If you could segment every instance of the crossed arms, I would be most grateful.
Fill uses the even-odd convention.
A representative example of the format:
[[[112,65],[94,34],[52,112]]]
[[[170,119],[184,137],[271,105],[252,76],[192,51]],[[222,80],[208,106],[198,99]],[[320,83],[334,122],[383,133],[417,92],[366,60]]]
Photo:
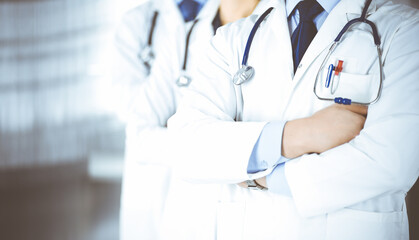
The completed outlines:
[[[353,105],[347,106],[334,104],[317,112],[309,117],[293,120],[286,123],[283,131],[281,151],[283,156],[289,159],[295,158],[305,154],[314,153],[320,154],[328,150],[348,142],[358,135],[362,129],[366,119],[367,111],[367,107],[359,105]],[[266,181],[266,176],[255,180],[256,182],[265,187],[268,187]],[[247,187],[246,183],[242,182],[237,184],[242,187]]]
[[[384,68],[385,80],[380,100],[368,108],[368,119],[364,121],[365,109],[358,115],[353,115],[346,109],[325,109],[316,113],[308,119],[302,119],[287,123],[284,130],[282,148],[284,157],[302,156],[287,163],[285,168],[286,176],[295,203],[300,213],[306,216],[312,216],[336,210],[387,194],[407,192],[417,179],[419,166],[417,159],[419,152],[417,145],[419,141],[419,110],[417,106],[419,85],[417,79],[419,69],[416,65],[419,48],[411,40],[415,36],[419,29],[415,23],[407,23],[400,28],[391,43],[393,47],[386,48],[385,64]],[[232,29],[226,28],[214,37],[207,62],[201,65],[206,67],[199,70],[190,90],[185,96],[176,113],[169,121],[168,128],[182,137],[179,159],[185,160],[180,172],[184,177],[196,182],[229,183],[235,184],[248,179],[247,166],[252,150],[266,122],[260,121],[234,123],[234,118],[236,110],[234,89],[231,83],[227,80],[231,78],[230,60],[237,58],[231,50],[230,44],[235,33]],[[346,120],[346,114],[350,114],[359,124],[346,135],[343,130],[346,125],[336,119]],[[310,123],[315,124],[323,121],[322,115],[332,116],[322,125],[306,130]],[[300,140],[303,133],[314,134],[315,140]],[[327,111],[339,111],[340,115]],[[292,130],[294,125],[303,125]],[[305,153],[323,153],[321,154],[303,154]],[[305,141],[311,142],[308,146]]]

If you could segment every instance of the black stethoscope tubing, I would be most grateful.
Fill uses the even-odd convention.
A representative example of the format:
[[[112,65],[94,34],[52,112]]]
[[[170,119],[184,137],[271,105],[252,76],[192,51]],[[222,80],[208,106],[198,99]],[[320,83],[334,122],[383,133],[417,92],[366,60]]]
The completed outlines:
[[[362,12],[361,17],[353,19],[347,23],[339,33],[330,48],[328,53],[321,66],[317,74],[313,90],[315,95],[321,100],[325,100],[334,101],[335,103],[350,104],[356,103],[355,104],[367,105],[377,102],[381,95],[382,86],[383,82],[383,73],[382,54],[380,46],[381,42],[377,29],[376,25],[372,22],[366,19],[367,11],[372,1],[373,0],[366,0],[366,2]],[[371,28],[373,37],[377,50],[378,61],[379,67],[379,76],[380,80],[376,97],[372,101],[366,102],[353,101],[349,99],[338,97],[332,99],[319,96],[316,91],[318,78],[321,70],[325,65],[326,61],[332,53],[336,48],[345,32],[355,23],[364,23],[368,24]],[[341,101],[342,99],[346,101],[343,102]],[[331,88],[333,91],[333,84]]]
[[[335,40],[333,41],[338,42],[339,42],[342,37],[347,30],[355,23],[359,22],[363,22],[366,23],[371,26],[373,33],[374,41],[376,45],[380,45],[381,42],[378,33],[376,26],[374,23],[366,19],[366,14],[370,4],[371,4],[372,0],[367,0],[367,1],[364,7],[361,17],[359,18],[354,19],[348,22],[339,33]],[[272,10],[274,8],[272,7],[268,9],[259,17],[259,18],[253,27],[249,35],[248,41],[247,41],[242,61],[242,66],[246,66],[252,42],[257,30],[259,27],[261,23]]]
[[[190,37],[194,28],[196,25],[198,21],[198,19],[195,19],[189,31],[188,32],[186,39],[185,48],[184,58],[183,63],[182,70],[185,71],[186,69],[187,61],[188,57],[188,53],[189,47]]]
[[[366,19],[366,17],[367,11],[372,1],[373,0],[367,0],[362,12],[361,17],[353,19],[347,23],[339,33],[335,40],[333,41],[338,42],[339,42],[341,38],[348,29],[354,24],[359,22],[363,22],[369,25],[371,28],[373,32],[373,36],[375,45],[380,45],[381,43],[376,26],[374,23]]]
[[[158,11],[154,11],[151,24],[146,48],[150,50],[151,51],[151,49],[153,41],[153,37],[156,25],[157,20],[159,13]],[[188,51],[189,47],[190,37],[195,26],[198,21],[198,19],[195,19],[190,29],[187,34],[185,48],[184,58],[182,68],[183,71],[187,70],[186,69],[188,55]],[[151,67],[149,61],[144,61],[144,64],[149,68]],[[151,56],[154,57],[154,53],[150,52]]]
[[[153,37],[159,13],[158,11],[154,11],[148,37],[147,46],[146,48],[148,48],[152,57],[155,57],[154,56],[151,50],[152,45],[153,41]],[[199,19],[195,19],[190,29],[187,34],[185,46],[185,50],[183,63],[182,68],[183,71],[186,71],[187,61],[188,57],[188,53],[190,38],[191,34]],[[219,15],[219,11],[217,11],[217,14],[212,23],[212,24],[214,31],[214,35],[216,30],[221,24],[221,23]],[[151,67],[149,61],[144,61],[144,64],[149,68]]]
[[[260,16],[254,25],[250,33],[248,38],[243,56],[241,69],[239,69],[233,77],[232,81],[234,84],[236,92],[236,96],[237,104],[235,121],[242,121],[242,116],[243,98],[241,88],[241,84],[248,81],[253,77],[254,73],[254,69],[252,66],[248,66],[247,63],[252,42],[257,30],[262,22],[272,10],[274,7],[270,7]],[[377,96],[373,102],[377,101],[380,97],[382,84],[382,65],[380,45],[381,43],[376,26],[374,23],[366,19],[367,12],[372,0],[367,0],[364,7],[360,18],[353,19],[346,24],[339,33],[334,41],[334,43],[329,51],[328,57],[337,45],[346,31],[355,23],[362,22],[368,24],[371,28],[373,32],[374,43],[377,47],[378,56],[380,65],[380,84]],[[322,100],[331,100],[329,99],[325,99],[318,96],[317,97]],[[314,91],[316,95],[316,84],[315,83]]]
[[[138,55],[138,56],[143,62],[143,63],[147,69],[148,70],[150,70],[152,63],[154,59],[154,54],[152,50],[152,46],[153,36],[155,29],[156,24],[159,13],[158,11],[154,11],[150,28],[148,36],[147,44]]]
[[[184,60],[182,68],[182,70],[186,71],[187,60],[188,58],[188,53],[190,37],[194,28],[199,20],[200,19],[195,19],[187,35],[185,47]],[[214,31],[214,35],[216,31],[216,30],[221,24],[219,13],[219,11],[217,11],[217,13],[212,23],[212,24]]]
[[[183,65],[178,79],[175,84],[179,87],[185,87],[189,85],[191,81],[191,77],[187,74],[186,69],[188,57],[189,47],[189,43],[192,32],[194,28],[198,22],[199,19],[195,19],[188,33],[186,38],[185,49]],[[218,10],[217,13],[215,17],[212,22],[212,26],[215,34],[216,30],[221,24],[221,22],[219,12]]]
[[[150,49],[150,51],[152,50],[151,49],[153,41],[153,37],[155,30],[157,20],[159,13],[158,11],[154,11],[151,24],[146,48]],[[186,70],[187,61],[190,37],[195,26],[198,21],[198,19],[195,19],[190,29],[187,34],[185,46],[184,60],[183,61],[182,70]],[[144,61],[144,64],[149,68],[151,67],[149,61]],[[151,51],[150,55],[151,54],[153,58],[154,56],[154,55]]]
[[[148,38],[148,42],[147,44],[150,48],[152,45],[152,43],[153,35],[156,24],[159,13],[158,11],[154,11],[154,12],[151,25]]]
[[[273,7],[270,7],[270,8],[266,10],[256,22],[252,29],[250,33],[249,38],[246,44],[245,51],[243,56],[242,63],[243,66],[247,65],[247,62],[251,46],[252,42],[257,30],[259,27],[261,23],[266,17],[273,9]]]

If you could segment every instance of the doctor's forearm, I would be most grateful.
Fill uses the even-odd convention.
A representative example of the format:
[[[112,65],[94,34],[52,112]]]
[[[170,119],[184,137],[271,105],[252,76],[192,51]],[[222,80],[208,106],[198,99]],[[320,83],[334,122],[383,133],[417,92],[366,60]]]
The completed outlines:
[[[362,129],[366,118],[367,108],[362,106],[356,106],[356,105],[348,107],[334,104],[316,113],[309,117],[289,121],[284,125],[282,144],[282,155],[287,158],[294,158],[309,153],[321,153],[350,141],[357,136]]]
[[[310,129],[305,129],[306,125],[305,123],[308,119],[295,119],[297,120],[290,121],[285,124],[283,132],[282,149],[281,151],[283,156],[287,158],[295,158],[311,151],[309,142],[304,140],[308,139],[307,138],[307,130]]]

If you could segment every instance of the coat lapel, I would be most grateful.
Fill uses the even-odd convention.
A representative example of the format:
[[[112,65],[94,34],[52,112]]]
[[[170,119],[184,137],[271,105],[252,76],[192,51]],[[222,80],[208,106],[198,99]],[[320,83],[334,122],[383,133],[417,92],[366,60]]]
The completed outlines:
[[[164,31],[167,31],[167,35],[172,34],[179,34],[186,35],[185,24],[183,20],[182,14],[180,12],[177,5],[176,5],[175,1],[169,0],[154,0],[155,1],[154,3],[156,7],[159,11],[159,16],[158,21],[162,21],[164,26],[166,26]],[[178,31],[183,31],[181,32]]]
[[[270,26],[276,38],[275,42],[280,49],[281,57],[286,58],[291,60],[287,61],[287,69],[291,80],[294,75],[293,59],[292,54],[292,47],[290,39],[289,27],[288,26],[286,10],[285,5],[285,0],[280,0],[275,2],[275,6],[274,4],[275,9],[271,20]]]

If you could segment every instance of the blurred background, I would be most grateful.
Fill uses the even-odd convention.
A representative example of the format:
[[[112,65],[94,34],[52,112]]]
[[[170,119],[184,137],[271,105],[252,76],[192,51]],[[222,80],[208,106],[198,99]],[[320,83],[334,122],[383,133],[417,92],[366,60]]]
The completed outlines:
[[[115,113],[116,99],[111,96],[109,73],[114,29],[121,16],[126,10],[139,4],[143,0],[16,0],[4,1],[0,0],[0,239],[35,239],[39,240],[66,239],[76,240],[81,239],[118,239],[118,218],[124,144],[124,125]]]
[[[120,190],[123,162],[124,138],[124,124],[116,113],[117,99],[112,98],[110,75],[113,31],[122,14],[127,10],[139,4],[142,0],[0,0],[0,239],[16,240],[25,239],[118,240],[118,221]],[[411,239],[419,239],[419,190],[417,185],[408,196],[411,230]],[[415,0],[401,1],[419,8],[419,1]]]

